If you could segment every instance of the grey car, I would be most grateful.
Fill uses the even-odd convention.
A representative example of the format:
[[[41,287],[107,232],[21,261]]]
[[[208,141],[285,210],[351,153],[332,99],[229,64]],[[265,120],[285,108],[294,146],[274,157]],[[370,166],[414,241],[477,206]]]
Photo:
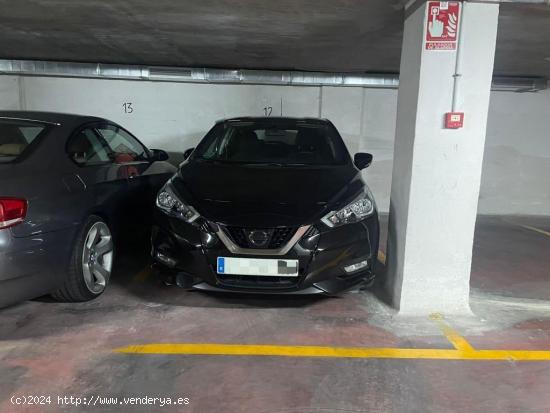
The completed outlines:
[[[111,275],[116,248],[128,233],[132,238],[149,229],[156,193],[176,170],[169,162],[166,152],[159,150],[150,150],[124,128],[106,119],[87,116],[40,112],[0,111],[0,307],[23,300],[49,294],[62,301],[85,301],[95,298],[105,290]]]

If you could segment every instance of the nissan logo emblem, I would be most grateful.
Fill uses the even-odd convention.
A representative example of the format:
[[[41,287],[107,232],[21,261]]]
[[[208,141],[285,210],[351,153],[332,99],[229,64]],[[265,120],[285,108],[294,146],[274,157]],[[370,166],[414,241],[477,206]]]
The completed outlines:
[[[248,238],[251,244],[257,247],[261,247],[265,246],[268,242],[270,238],[270,233],[264,230],[253,230],[248,232]]]

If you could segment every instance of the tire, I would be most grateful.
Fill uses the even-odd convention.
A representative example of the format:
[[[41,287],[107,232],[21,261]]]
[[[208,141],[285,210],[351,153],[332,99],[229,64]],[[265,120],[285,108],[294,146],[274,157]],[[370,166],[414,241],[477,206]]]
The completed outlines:
[[[105,290],[109,282],[112,271],[115,251],[112,233],[107,223],[99,216],[91,215],[84,224],[77,238],[73,248],[65,281],[62,287],[51,295],[57,301],[72,302],[82,302],[94,299],[101,295]]]

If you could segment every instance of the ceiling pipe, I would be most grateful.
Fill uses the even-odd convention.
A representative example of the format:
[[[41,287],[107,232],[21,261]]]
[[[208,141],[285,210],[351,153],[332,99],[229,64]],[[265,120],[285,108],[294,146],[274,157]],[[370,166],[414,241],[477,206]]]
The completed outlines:
[[[509,3],[530,4],[543,4],[550,5],[550,0],[458,0],[463,1],[479,3]],[[430,0],[397,0],[396,6],[406,9],[429,1]]]
[[[510,3],[529,4],[541,4],[550,5],[550,0],[464,0],[467,1],[471,2],[488,3]]]
[[[324,72],[286,71],[234,69],[193,68],[104,64],[19,60],[0,60],[0,74],[7,75],[108,79],[157,81],[187,83],[234,84],[244,84],[294,86],[319,86],[376,88],[397,89],[399,85],[399,74],[391,74],[330,73]],[[547,88],[548,84],[545,78],[537,77],[514,77],[494,76],[491,89],[501,91],[528,92],[536,92]]]
[[[459,1],[463,1],[471,3],[478,3],[501,4],[510,4],[515,3],[515,4],[538,5],[550,5],[550,0],[457,0]],[[394,4],[394,8],[402,8],[405,12],[405,17],[409,16],[421,6],[429,0],[395,0],[398,2]]]

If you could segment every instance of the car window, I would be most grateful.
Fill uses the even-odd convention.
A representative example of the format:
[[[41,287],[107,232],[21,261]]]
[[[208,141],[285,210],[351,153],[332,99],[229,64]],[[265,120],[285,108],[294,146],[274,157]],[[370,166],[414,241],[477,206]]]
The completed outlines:
[[[85,128],[80,131],[69,140],[67,147],[67,152],[70,158],[78,164],[81,165],[94,165],[107,163],[111,161],[112,157],[109,146],[98,136],[92,128]]]
[[[19,159],[34,141],[47,130],[46,126],[32,122],[28,122],[17,120],[7,120],[0,120],[0,162],[10,162]]]
[[[148,159],[148,153],[145,147],[135,138],[123,129],[114,125],[104,125],[100,127],[96,127],[96,129],[103,138],[108,146],[115,162],[118,163],[126,163]]]
[[[198,147],[194,155],[202,159],[240,163],[268,163],[312,165],[333,165],[346,163],[349,156],[342,140],[332,125],[323,123],[310,123],[302,121],[284,121],[239,122],[216,125],[207,135]]]

